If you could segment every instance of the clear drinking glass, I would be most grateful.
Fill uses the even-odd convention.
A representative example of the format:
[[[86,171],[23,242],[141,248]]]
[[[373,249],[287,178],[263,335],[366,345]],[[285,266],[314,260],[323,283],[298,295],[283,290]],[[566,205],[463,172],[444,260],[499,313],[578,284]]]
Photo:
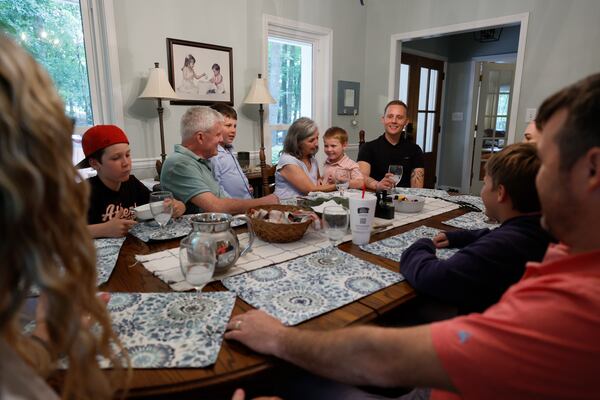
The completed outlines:
[[[211,280],[214,273],[216,262],[216,252],[213,242],[199,239],[195,236],[188,236],[181,241],[179,250],[180,266],[182,273],[188,283],[193,286],[196,291],[200,292],[205,285]]]
[[[396,187],[402,178],[403,172],[403,166],[401,165],[389,165],[389,167],[388,172],[394,175],[391,179],[395,182],[394,185]]]
[[[349,223],[349,214],[347,209],[341,206],[330,206],[324,208],[322,216],[324,234],[329,238],[331,245],[331,249],[328,255],[322,259],[327,263],[333,264],[339,261],[342,258],[336,254],[335,249],[337,242],[343,238],[347,231]]]
[[[344,169],[338,169],[335,171],[334,178],[337,190],[339,191],[340,196],[344,196],[344,191],[348,189],[350,180],[350,174],[348,170]]]
[[[164,233],[164,227],[167,225],[171,218],[173,213],[173,194],[168,191],[159,191],[155,192],[151,192],[149,202],[151,212],[154,217],[155,221],[159,224],[161,237]]]

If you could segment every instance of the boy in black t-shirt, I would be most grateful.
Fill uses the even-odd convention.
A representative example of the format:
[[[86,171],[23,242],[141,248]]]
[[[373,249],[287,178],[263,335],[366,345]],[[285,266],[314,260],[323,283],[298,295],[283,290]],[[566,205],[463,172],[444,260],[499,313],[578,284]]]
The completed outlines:
[[[127,234],[130,228],[135,224],[133,208],[148,203],[150,191],[134,176],[130,174],[132,165],[128,140],[125,134],[119,127],[112,125],[98,125],[86,130],[82,140],[82,146],[86,158],[77,165],[80,168],[91,167],[97,171],[97,176],[93,177],[88,180],[91,189],[88,213],[88,227],[93,237],[121,237]],[[185,210],[184,204],[175,199],[174,206],[174,217],[182,215]]]

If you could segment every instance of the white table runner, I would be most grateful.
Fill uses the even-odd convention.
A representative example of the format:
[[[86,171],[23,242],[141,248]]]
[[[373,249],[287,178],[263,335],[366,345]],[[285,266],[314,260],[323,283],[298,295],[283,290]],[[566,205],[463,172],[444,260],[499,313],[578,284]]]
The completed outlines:
[[[293,259],[308,254],[312,253],[329,246],[329,240],[319,232],[310,228],[301,240],[289,243],[268,243],[257,238],[254,243],[252,251],[239,258],[235,265],[224,273],[213,277],[213,281],[222,279]],[[166,283],[175,291],[186,291],[194,288],[185,281],[179,265],[179,249],[175,248],[159,252],[143,255],[136,255],[136,260],[142,263],[144,267]],[[421,220],[459,208],[458,205],[434,198],[426,198],[424,209],[419,213],[396,213],[393,220],[375,218],[373,228],[378,232],[383,231]],[[243,246],[247,243],[247,234],[239,234],[238,238]],[[347,234],[342,241],[343,242],[351,240],[351,234]],[[378,226],[383,226],[381,230],[377,230]]]

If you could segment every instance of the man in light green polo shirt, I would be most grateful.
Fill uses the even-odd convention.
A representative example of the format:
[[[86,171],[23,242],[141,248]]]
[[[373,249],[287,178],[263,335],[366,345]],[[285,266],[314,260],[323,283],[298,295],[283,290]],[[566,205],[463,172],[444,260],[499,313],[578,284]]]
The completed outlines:
[[[217,148],[222,139],[222,128],[223,118],[221,114],[208,107],[191,107],[183,116],[181,122],[181,144],[175,145],[175,151],[164,162],[161,173],[161,185],[164,189],[172,192],[176,198],[184,202],[187,208],[186,213],[207,212],[243,213],[249,208],[262,205],[279,203],[278,198],[272,194],[256,199],[239,199],[231,198],[220,189],[218,182],[214,178],[209,159],[218,153]]]

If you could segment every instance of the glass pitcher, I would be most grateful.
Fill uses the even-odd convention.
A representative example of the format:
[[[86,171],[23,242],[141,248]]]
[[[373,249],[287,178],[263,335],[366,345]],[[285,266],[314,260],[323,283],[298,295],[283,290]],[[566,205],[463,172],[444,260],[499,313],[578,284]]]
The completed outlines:
[[[217,275],[226,271],[235,264],[239,257],[250,251],[255,238],[250,219],[245,215],[238,215],[234,216],[224,213],[200,213],[191,218],[193,229],[188,238],[192,244],[195,240],[209,240],[213,242],[216,254],[215,274]],[[241,252],[238,239],[231,225],[235,221],[243,221],[247,224],[249,239],[247,246]]]

